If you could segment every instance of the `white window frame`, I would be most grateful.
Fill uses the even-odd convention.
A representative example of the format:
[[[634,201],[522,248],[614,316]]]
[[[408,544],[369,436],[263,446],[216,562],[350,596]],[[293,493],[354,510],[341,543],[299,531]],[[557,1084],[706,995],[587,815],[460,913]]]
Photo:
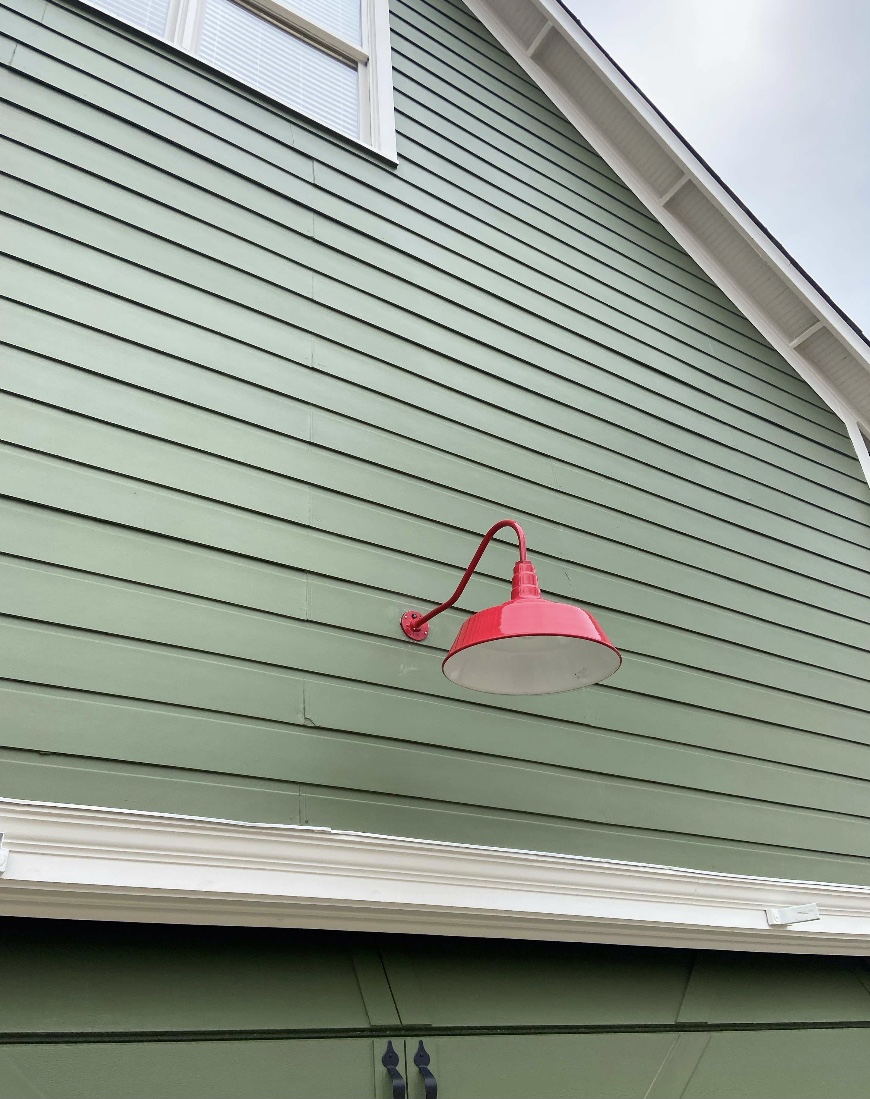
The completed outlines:
[[[393,95],[388,0],[361,0],[361,44],[350,42],[276,0],[231,0],[241,7],[271,22],[292,36],[320,49],[341,60],[357,67],[359,78],[360,131],[357,138],[342,134],[347,140],[356,141],[393,161],[397,161]],[[171,0],[164,35],[151,35],[172,45],[217,71],[224,71],[202,58],[196,53],[206,0]],[[300,108],[255,89],[263,95],[328,129],[334,128]],[[103,9],[98,0],[88,0],[101,12],[146,34],[150,32]],[[226,74],[243,83],[235,74]]]

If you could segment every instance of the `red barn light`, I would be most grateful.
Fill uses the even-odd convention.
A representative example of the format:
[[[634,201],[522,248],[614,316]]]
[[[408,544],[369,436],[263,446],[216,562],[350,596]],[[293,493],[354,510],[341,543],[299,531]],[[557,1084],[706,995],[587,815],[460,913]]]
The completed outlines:
[[[572,690],[602,681],[617,671],[623,659],[592,615],[578,606],[542,599],[533,563],[527,560],[525,534],[514,520],[503,520],[488,530],[451,598],[426,614],[408,610],[401,618],[402,631],[413,641],[423,641],[429,635],[428,621],[457,602],[495,532],[510,526],[518,535],[520,558],[515,567],[510,601],[477,612],[463,624],[441,668],[450,681],[472,690],[511,695],[546,694]]]

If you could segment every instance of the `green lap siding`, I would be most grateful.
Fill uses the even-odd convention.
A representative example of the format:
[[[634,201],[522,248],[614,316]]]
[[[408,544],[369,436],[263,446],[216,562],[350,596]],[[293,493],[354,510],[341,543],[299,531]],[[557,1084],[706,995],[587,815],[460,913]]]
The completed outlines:
[[[796,877],[870,884],[870,493],[843,425],[746,321],[460,4],[447,0],[394,0],[391,16],[399,156],[397,169],[164,45],[72,0],[16,0],[0,9],[3,114],[0,339],[0,795],[316,825]],[[413,648],[397,629],[400,612],[446,598],[486,527],[506,515],[523,522],[545,594],[589,606],[626,657],[612,681],[571,695],[513,699],[464,693],[441,677],[438,664],[469,611],[504,599],[515,547],[495,543],[456,609],[434,622],[428,644]]]

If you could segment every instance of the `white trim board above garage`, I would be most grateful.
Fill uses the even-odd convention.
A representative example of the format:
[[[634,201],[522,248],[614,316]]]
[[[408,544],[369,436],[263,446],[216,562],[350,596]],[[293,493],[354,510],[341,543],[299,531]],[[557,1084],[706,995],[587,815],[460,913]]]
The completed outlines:
[[[870,888],[726,874],[628,862],[357,833],[294,825],[262,824],[95,807],[0,799],[0,819],[5,859],[0,861],[0,915],[143,922],[296,927],[795,953],[870,955]]]
[[[695,261],[780,354],[846,424],[865,473],[870,482],[870,458],[859,432],[870,433],[870,345],[671,127],[578,22],[555,0],[465,0],[466,5]]]

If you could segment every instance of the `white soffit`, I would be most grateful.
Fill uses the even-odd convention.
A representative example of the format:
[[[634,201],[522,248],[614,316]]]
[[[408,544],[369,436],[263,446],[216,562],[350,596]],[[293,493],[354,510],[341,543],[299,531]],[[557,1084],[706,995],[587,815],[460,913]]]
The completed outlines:
[[[466,5],[689,254],[751,322],[850,428],[857,423],[870,432],[870,347],[768,235],[756,223],[557,0],[464,0]],[[858,455],[870,480],[870,464],[863,446]]]
[[[870,888],[724,874],[653,865],[346,832],[303,826],[248,823],[113,809],[0,799],[0,824],[6,856],[0,863],[0,911],[3,915],[116,921],[297,927],[800,953],[870,955]],[[807,921],[779,927],[792,917]]]

